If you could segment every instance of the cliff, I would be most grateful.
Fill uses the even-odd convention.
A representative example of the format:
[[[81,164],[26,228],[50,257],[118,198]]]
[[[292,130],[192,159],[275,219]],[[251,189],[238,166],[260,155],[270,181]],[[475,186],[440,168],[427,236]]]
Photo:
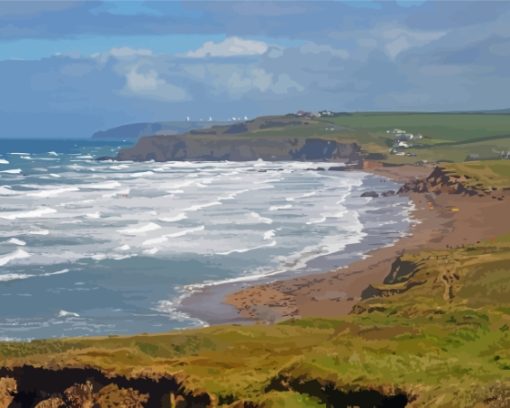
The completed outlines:
[[[429,176],[424,179],[418,179],[406,183],[400,188],[399,193],[415,192],[422,193],[430,192],[439,194],[441,193],[473,195],[483,194],[484,192],[483,186],[469,186],[469,177],[457,174],[449,171],[445,168],[437,166]]]
[[[288,160],[309,161],[331,161],[349,163],[359,163],[361,159],[360,145],[353,143],[340,143],[336,141],[319,138],[261,137],[257,136],[221,135],[190,134],[192,135],[158,136],[143,137],[135,146],[121,150],[116,158],[118,160],[149,161],[176,161],[197,160],[218,161],[222,160],[237,161],[248,161],[260,159],[271,161],[284,161]],[[234,129],[237,133],[243,129]]]

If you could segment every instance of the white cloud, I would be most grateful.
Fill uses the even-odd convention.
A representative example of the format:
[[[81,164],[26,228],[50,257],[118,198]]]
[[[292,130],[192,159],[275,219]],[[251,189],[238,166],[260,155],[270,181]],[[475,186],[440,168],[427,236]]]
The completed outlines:
[[[186,90],[182,88],[172,84],[161,78],[155,69],[149,69],[142,72],[135,66],[130,69],[126,74],[126,84],[122,92],[122,93],[132,95],[163,101],[175,102],[189,100],[190,97]]]
[[[237,37],[229,37],[220,42],[216,42],[209,41],[205,43],[199,48],[197,50],[191,51],[185,54],[188,57],[196,58],[213,57],[226,57],[237,56],[260,55],[264,54],[269,48],[268,44],[261,41],[247,40]]]
[[[219,94],[226,92],[230,97],[236,99],[252,92],[257,92],[261,94],[266,94],[283,95],[288,93],[292,90],[300,92],[304,90],[303,86],[296,82],[288,74],[277,74],[270,72],[263,68],[254,66],[244,68],[239,66],[226,67],[228,66],[218,67],[209,66],[209,71],[213,76],[214,87]]]
[[[273,84],[272,89],[273,93],[278,94],[286,94],[292,89],[302,93],[305,89],[304,87],[292,79],[289,75],[285,74],[279,74],[275,80]]]
[[[269,90],[272,83],[272,74],[271,74],[260,68],[252,68],[243,73],[239,71],[233,73],[228,80],[227,85],[228,89],[234,94],[243,93],[253,90],[257,90],[261,92],[265,92]]]
[[[381,37],[384,42],[384,49],[386,53],[390,58],[394,59],[401,53],[412,48],[426,45],[444,36],[447,32],[431,31],[419,31],[396,27],[384,27],[380,33]]]

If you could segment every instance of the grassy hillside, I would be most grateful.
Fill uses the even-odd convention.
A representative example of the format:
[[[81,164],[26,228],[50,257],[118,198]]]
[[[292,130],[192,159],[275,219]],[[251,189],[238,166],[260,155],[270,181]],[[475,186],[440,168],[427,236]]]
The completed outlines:
[[[483,159],[493,159],[498,158],[501,151],[510,151],[510,114],[486,114],[464,113],[460,114],[436,113],[360,113],[338,116],[331,118],[320,118],[326,123],[330,123],[344,129],[339,133],[335,133],[337,137],[355,138],[364,145],[366,152],[386,153],[385,161],[391,163],[412,163],[419,160],[436,161],[464,161],[470,155]],[[394,128],[403,129],[414,134],[423,134],[423,139],[410,143],[414,146],[405,150],[411,156],[397,156],[387,153],[394,137],[385,132]]]
[[[94,367],[111,374],[130,376],[175,376],[189,392],[214,394],[216,401],[227,403],[242,400],[270,407],[325,407],[328,400],[343,398],[361,406],[372,398],[396,395],[406,396],[415,406],[456,407],[482,406],[504,407],[510,404],[510,282],[508,278],[510,261],[510,235],[495,240],[463,248],[408,255],[399,260],[395,273],[388,276],[386,283],[367,290],[366,299],[357,306],[356,313],[339,320],[308,319],[289,321],[277,325],[223,326],[158,335],[38,341],[27,343],[2,343],[0,347],[3,365],[29,364],[50,367]]]
[[[385,155],[384,161],[390,163],[413,163],[420,160],[462,162],[470,155],[484,159],[498,159],[501,151],[510,151],[510,114],[442,113],[355,113],[352,114],[340,114],[330,117],[298,117],[290,115],[285,116],[263,117],[241,124],[213,128],[216,136],[226,134],[242,137],[255,137],[259,136],[276,137],[318,137],[332,139],[344,142],[355,142],[360,143],[366,153],[379,153]],[[398,156],[388,153],[395,137],[386,131],[396,128],[415,134],[422,134],[423,138],[412,143],[412,147],[405,150],[410,156]]]
[[[498,159],[502,153],[510,152],[510,114],[504,113],[350,113],[319,117],[313,115],[307,116],[290,115],[261,117],[245,122],[233,122],[226,125],[203,129],[195,129],[186,133],[186,139],[190,142],[194,140],[200,143],[227,140],[231,143],[249,138],[294,140],[304,138],[321,138],[346,143],[357,143],[361,146],[367,158],[373,158],[392,164],[414,163],[419,161],[440,162],[461,162],[468,158],[481,160]],[[393,129],[401,129],[421,137],[410,142],[408,147],[395,149],[395,134],[387,133]]]

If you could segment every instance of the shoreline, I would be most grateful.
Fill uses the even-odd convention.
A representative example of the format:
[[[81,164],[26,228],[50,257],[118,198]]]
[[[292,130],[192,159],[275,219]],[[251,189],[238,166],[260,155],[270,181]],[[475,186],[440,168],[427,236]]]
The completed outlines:
[[[236,291],[232,290],[224,295],[222,307],[229,311],[231,317],[226,320],[207,322],[211,324],[228,323],[242,323],[259,321],[272,322],[297,317],[316,317],[331,318],[347,315],[362,298],[362,292],[372,284],[382,283],[391,270],[393,263],[405,252],[413,253],[426,249],[442,249],[470,244],[505,233],[510,227],[510,219],[506,218],[505,203],[488,197],[467,197],[457,194],[412,193],[405,193],[415,205],[412,216],[416,221],[406,235],[390,245],[367,252],[361,260],[354,261],[343,267],[328,271],[309,274],[284,279],[264,284],[254,284]],[[401,183],[428,176],[434,167],[407,165],[396,167],[384,167],[370,162],[363,170],[373,174],[386,177]],[[207,294],[197,293],[187,299],[188,308],[192,303],[206,305]]]
[[[297,314],[288,311],[289,297],[280,290],[274,290],[274,285],[295,280],[312,280],[332,272],[331,266],[326,266],[322,271],[306,272],[297,276],[284,275],[271,282],[261,282],[255,280],[251,283],[243,282],[208,286],[184,298],[178,310],[209,325],[229,323],[249,323],[255,320],[274,321],[295,316]],[[416,225],[414,213],[416,212],[416,202],[410,200],[415,207],[411,213],[411,224],[404,236],[386,245],[370,250],[370,242],[351,244],[351,249],[341,251],[345,264],[332,270],[339,271],[344,270],[354,264],[365,261],[369,255],[384,249],[393,247],[413,231]],[[381,176],[399,184],[430,174],[431,167],[404,166],[407,175],[403,176],[401,167],[398,172],[391,168],[381,171],[370,167],[358,170],[377,176]],[[319,297],[332,296],[336,298],[346,295],[337,291],[333,293],[323,293]],[[359,248],[363,244],[364,249],[361,258]],[[263,288],[264,296],[260,297],[260,288]],[[246,311],[246,306],[253,309],[251,313]],[[247,302],[245,297],[251,298],[251,302]],[[210,304],[215,306],[212,313]],[[350,300],[354,300],[353,296],[349,296]]]

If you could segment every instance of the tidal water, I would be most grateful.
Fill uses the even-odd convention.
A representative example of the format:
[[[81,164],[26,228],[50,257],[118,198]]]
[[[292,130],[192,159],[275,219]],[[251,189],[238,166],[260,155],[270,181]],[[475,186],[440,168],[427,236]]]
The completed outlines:
[[[333,164],[293,162],[169,162],[165,163],[97,162],[96,157],[114,154],[121,146],[117,143],[82,141],[0,141],[0,339],[23,339],[70,336],[155,332],[207,324],[195,316],[184,313],[179,307],[184,297],[205,286],[228,282],[253,282],[297,274],[320,272],[317,260],[329,256],[328,267],[339,266],[354,247],[367,249],[390,244],[407,231],[411,206],[406,197],[361,198],[362,191],[381,191],[399,188],[390,181],[358,171],[327,171]]]

